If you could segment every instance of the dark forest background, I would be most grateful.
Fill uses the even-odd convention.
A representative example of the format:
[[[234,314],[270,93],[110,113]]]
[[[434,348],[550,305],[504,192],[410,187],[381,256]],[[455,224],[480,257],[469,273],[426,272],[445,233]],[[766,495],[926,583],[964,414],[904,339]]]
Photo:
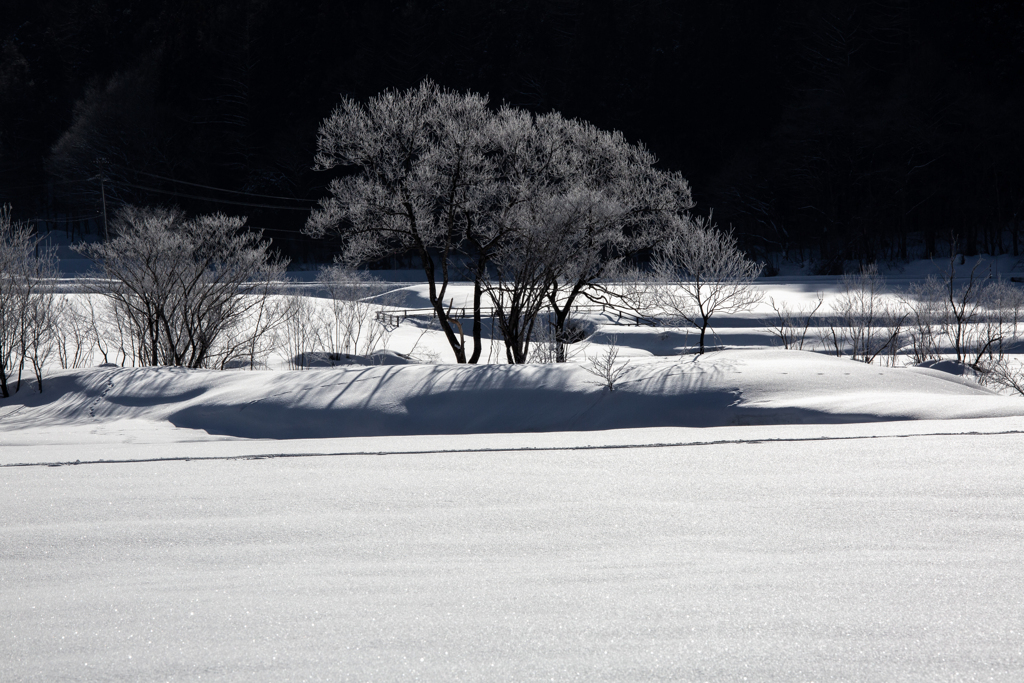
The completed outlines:
[[[896,0],[659,1],[655,0],[362,0],[303,2],[288,0],[99,0],[8,0],[0,10],[0,203],[12,203],[19,218],[55,221],[63,228],[102,230],[103,198],[110,212],[120,203],[175,204],[193,212],[224,211],[248,216],[294,258],[329,258],[333,245],[305,237],[299,232],[330,177],[311,170],[318,126],[344,94],[362,100],[387,88],[410,88],[428,76],[443,86],[488,94],[494,106],[504,102],[538,112],[557,110],[646,143],[666,169],[681,170],[692,184],[698,211],[735,230],[745,248],[771,265],[784,256],[814,263],[819,272],[837,272],[846,260],[869,262],[962,253],[1020,253],[1024,191],[1024,2]]]

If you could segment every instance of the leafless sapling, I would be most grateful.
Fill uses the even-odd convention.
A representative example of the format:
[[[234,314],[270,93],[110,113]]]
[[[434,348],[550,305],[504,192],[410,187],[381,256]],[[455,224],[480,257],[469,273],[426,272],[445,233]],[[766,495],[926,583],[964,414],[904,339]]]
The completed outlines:
[[[656,305],[668,319],[691,325],[699,331],[699,353],[704,354],[706,334],[713,316],[723,313],[735,313],[752,309],[763,297],[753,284],[761,271],[761,266],[746,257],[739,248],[733,234],[720,230],[704,218],[686,218],[678,221],[677,230],[656,248],[653,265],[657,286],[654,291]]]
[[[823,293],[817,292],[815,305],[810,308],[800,308],[793,310],[783,301],[776,304],[775,299],[769,296],[769,304],[775,313],[775,317],[766,320],[766,327],[774,334],[785,349],[803,350],[808,332],[816,314],[823,304],[824,298]]]
[[[589,366],[585,365],[582,367],[588,372],[601,380],[600,384],[604,386],[610,391],[614,391],[617,384],[625,372],[629,362],[628,360],[623,363],[617,361],[619,349],[616,343],[616,338],[612,335],[604,351],[594,357]]]

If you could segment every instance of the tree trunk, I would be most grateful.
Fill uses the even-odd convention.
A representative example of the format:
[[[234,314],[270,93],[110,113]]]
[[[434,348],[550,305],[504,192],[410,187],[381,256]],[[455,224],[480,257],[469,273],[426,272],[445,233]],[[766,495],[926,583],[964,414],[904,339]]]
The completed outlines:
[[[558,307],[551,303],[555,314],[554,336],[556,348],[556,363],[567,363],[566,336],[566,324],[574,295],[570,295],[570,299],[564,307]]]
[[[556,311],[555,332],[556,356],[556,363],[563,363],[567,362],[567,352],[565,338],[565,318],[560,311]]]
[[[459,341],[445,311],[443,298],[445,290],[448,284],[446,280],[443,282],[441,292],[438,294],[435,277],[435,267],[433,259],[424,247],[420,245],[419,249],[421,261],[428,283],[429,299],[443,331],[456,357],[457,363],[463,364],[467,361],[464,347]]]
[[[930,222],[925,220],[924,235],[924,248],[925,252],[924,257],[928,259],[934,258],[936,246],[935,239],[935,234]]]
[[[583,282],[577,282],[569,292],[564,305],[559,306],[557,299],[557,282],[553,287],[548,297],[550,305],[555,314],[555,325],[556,363],[567,363],[566,324],[575,301],[583,287]]]
[[[444,304],[443,300],[439,299],[432,301],[433,306],[441,327],[456,357],[457,364],[465,364],[467,360],[464,347],[460,342],[444,308]]]
[[[482,323],[481,314],[482,282],[486,267],[486,262],[482,259],[480,259],[477,266],[474,283],[473,308],[473,327],[472,334],[474,346],[472,354],[468,362],[471,364],[477,364],[482,353]]]
[[[15,393],[21,392],[20,391],[25,360],[23,351],[19,365],[16,386]]]

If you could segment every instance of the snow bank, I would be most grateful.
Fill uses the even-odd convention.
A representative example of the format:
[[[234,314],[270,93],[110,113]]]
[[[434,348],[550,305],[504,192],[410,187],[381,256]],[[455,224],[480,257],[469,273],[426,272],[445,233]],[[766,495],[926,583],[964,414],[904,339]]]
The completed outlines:
[[[666,427],[873,422],[886,420],[947,419],[1024,416],[1024,400],[1001,396],[939,371],[883,368],[806,352],[771,350],[730,350],[680,358],[633,358],[613,393],[580,365],[488,366],[431,365],[355,366],[304,372],[226,372],[161,368],[96,368],[64,372],[50,379],[43,395],[19,394],[25,407],[0,417],[4,431],[50,425],[85,425],[131,419],[168,423],[176,427],[238,437],[282,439],[375,436],[539,432]]]

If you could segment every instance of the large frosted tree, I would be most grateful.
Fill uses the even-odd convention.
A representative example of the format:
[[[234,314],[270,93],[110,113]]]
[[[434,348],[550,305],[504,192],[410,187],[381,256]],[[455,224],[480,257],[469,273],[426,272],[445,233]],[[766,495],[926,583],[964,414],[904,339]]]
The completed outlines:
[[[622,261],[666,239],[666,234],[693,205],[688,184],[680,175],[655,169],[656,158],[642,146],[629,143],[620,133],[604,131],[582,121],[563,118],[558,112],[536,116],[505,108],[496,116],[494,128],[496,180],[488,210],[469,226],[469,240],[480,257],[486,255],[492,266],[486,285],[504,338],[509,362],[525,363],[537,316],[544,309],[550,310],[558,362],[566,359],[565,343],[570,339],[571,313],[582,303],[598,302],[614,306],[622,305],[616,291],[603,283],[616,273]],[[486,272],[481,264],[477,274]]]
[[[385,92],[363,104],[347,99],[320,125],[316,168],[349,170],[329,183],[330,194],[308,220],[306,230],[317,237],[333,231],[343,239],[346,259],[358,264],[396,253],[413,253],[423,269],[431,304],[458,362],[477,362],[481,354],[481,312],[485,295],[491,302],[511,363],[525,362],[534,325],[541,310],[551,306],[561,361],[566,356],[561,345],[571,313],[583,297],[607,301],[613,294],[600,284],[623,259],[652,246],[692,205],[689,186],[681,176],[656,169],[654,156],[641,146],[628,143],[622,135],[553,113],[536,115],[507,106],[492,112],[483,96],[448,91],[427,80],[416,89]],[[462,323],[449,314],[453,303],[446,293],[457,263],[468,268],[474,282],[472,352],[468,351]]]
[[[450,315],[451,300],[445,300],[452,273],[452,256],[462,241],[467,217],[475,212],[481,186],[491,181],[485,152],[490,114],[485,98],[472,94],[458,94],[426,81],[417,88],[402,92],[389,90],[362,104],[346,98],[320,126],[315,168],[326,170],[342,167],[355,171],[330,181],[330,192],[307,222],[307,232],[318,237],[335,230],[345,241],[345,258],[352,263],[371,261],[395,253],[413,253],[423,269],[431,304],[458,362],[468,361],[460,322]]]

